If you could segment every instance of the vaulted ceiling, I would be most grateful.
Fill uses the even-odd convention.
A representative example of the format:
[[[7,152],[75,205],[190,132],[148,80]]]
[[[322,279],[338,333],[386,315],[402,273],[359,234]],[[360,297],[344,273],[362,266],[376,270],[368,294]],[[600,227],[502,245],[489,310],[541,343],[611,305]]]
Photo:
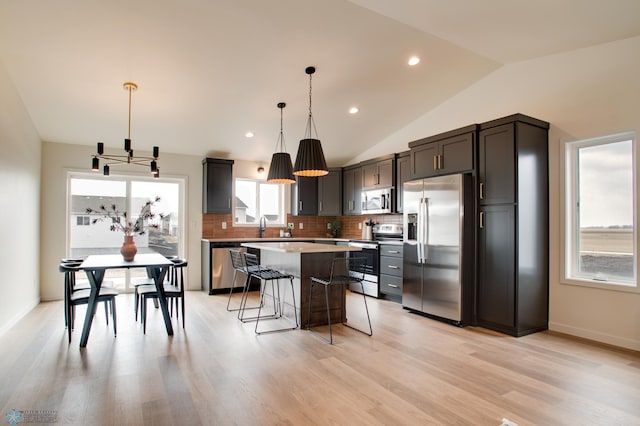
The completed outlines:
[[[0,59],[21,96],[42,141],[90,145],[102,140],[108,148],[119,149],[127,133],[128,95],[121,84],[132,80],[140,87],[132,96],[131,134],[134,149],[149,151],[154,144],[166,152],[267,161],[275,148],[280,122],[278,102],[284,101],[284,133],[288,151],[295,157],[298,142],[304,135],[309,106],[309,80],[304,68],[311,65],[318,69],[313,76],[312,107],[315,124],[329,164],[339,166],[505,64],[640,35],[640,0],[548,0],[526,1],[500,0],[321,0],[232,0],[132,1],[2,0],[0,4]],[[421,57],[421,62],[412,68],[406,64],[412,54]],[[348,114],[351,106],[359,107],[358,114]],[[255,133],[253,138],[244,137],[247,131]]]

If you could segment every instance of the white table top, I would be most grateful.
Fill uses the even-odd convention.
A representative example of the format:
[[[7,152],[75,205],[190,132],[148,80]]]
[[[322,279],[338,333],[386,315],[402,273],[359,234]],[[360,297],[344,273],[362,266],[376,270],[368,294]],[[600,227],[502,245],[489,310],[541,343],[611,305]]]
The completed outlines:
[[[287,253],[323,253],[340,252],[361,251],[361,248],[342,245],[299,242],[248,242],[240,244],[241,246],[263,250]]]
[[[86,258],[80,266],[80,269],[107,269],[128,268],[132,268],[152,266],[168,266],[172,264],[172,262],[164,256],[158,253],[150,253],[146,254],[136,254],[136,255],[133,261],[125,261],[121,254],[107,255],[91,255]]]

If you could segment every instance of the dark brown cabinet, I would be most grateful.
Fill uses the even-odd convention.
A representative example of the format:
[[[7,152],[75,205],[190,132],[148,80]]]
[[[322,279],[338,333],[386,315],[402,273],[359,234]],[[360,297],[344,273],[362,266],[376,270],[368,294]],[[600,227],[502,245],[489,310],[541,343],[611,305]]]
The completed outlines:
[[[380,243],[380,265],[379,286],[380,294],[384,297],[388,297],[393,300],[400,301],[402,297],[403,265],[403,246],[398,244],[388,244]]]
[[[318,177],[306,177],[296,176],[296,183],[291,185],[291,189],[292,215],[318,215]]]
[[[350,166],[343,168],[343,202],[342,206],[343,210],[343,215],[361,215],[361,201],[362,179],[362,169],[360,165],[355,166]]]
[[[362,171],[362,189],[370,189],[390,187],[394,186],[395,178],[395,156],[393,153],[392,155],[365,161],[361,163]]]
[[[466,127],[409,143],[410,151],[410,169],[411,179],[423,178],[440,175],[474,171],[474,142],[477,131],[477,124]]]
[[[403,213],[403,183],[407,181],[411,180],[410,159],[410,151],[405,151],[396,155],[396,213]]]
[[[478,249],[477,322],[480,326],[516,336],[521,336],[548,328],[548,123],[519,114],[481,124],[478,145]]]
[[[223,213],[230,214],[232,210],[233,178],[232,175],[233,160],[218,159],[212,158],[204,158],[203,162],[203,213]]]
[[[342,168],[330,168],[328,174],[318,178],[318,216],[338,216],[342,215]]]

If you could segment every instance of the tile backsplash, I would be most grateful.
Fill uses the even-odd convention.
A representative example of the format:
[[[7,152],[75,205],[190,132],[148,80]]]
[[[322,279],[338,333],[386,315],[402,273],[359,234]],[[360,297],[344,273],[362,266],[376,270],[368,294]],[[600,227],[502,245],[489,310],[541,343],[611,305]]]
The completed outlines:
[[[342,222],[342,226],[338,234],[339,238],[353,239],[362,238],[362,229],[357,227],[371,218],[375,223],[402,223],[402,214],[380,215],[342,216],[295,216],[288,214],[287,223],[294,223],[293,237],[307,237],[311,238],[324,237],[332,237],[327,227],[328,223],[336,219]],[[259,234],[257,226],[233,226],[233,216],[229,214],[203,214],[203,233],[202,238],[208,239],[229,238],[257,238]],[[272,238],[279,237],[280,228],[274,227],[268,227],[263,237]],[[299,229],[301,223],[304,229]],[[227,225],[223,230],[223,223]]]

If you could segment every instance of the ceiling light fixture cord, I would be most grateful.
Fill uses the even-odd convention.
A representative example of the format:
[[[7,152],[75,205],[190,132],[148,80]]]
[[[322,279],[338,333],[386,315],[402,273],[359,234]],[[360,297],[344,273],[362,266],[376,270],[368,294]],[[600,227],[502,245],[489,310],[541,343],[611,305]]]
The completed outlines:
[[[312,115],[312,77],[313,71],[309,72],[308,70],[309,78],[309,113],[306,132],[305,133],[305,137],[310,139],[313,138],[312,130],[315,134],[317,140],[318,138],[318,133],[316,127],[315,122]]]
[[[278,152],[286,152],[286,145],[283,132],[283,110],[286,105],[283,101],[277,105],[280,110],[280,131],[278,139],[276,145],[275,151]],[[279,147],[279,151],[278,151],[278,147]]]

